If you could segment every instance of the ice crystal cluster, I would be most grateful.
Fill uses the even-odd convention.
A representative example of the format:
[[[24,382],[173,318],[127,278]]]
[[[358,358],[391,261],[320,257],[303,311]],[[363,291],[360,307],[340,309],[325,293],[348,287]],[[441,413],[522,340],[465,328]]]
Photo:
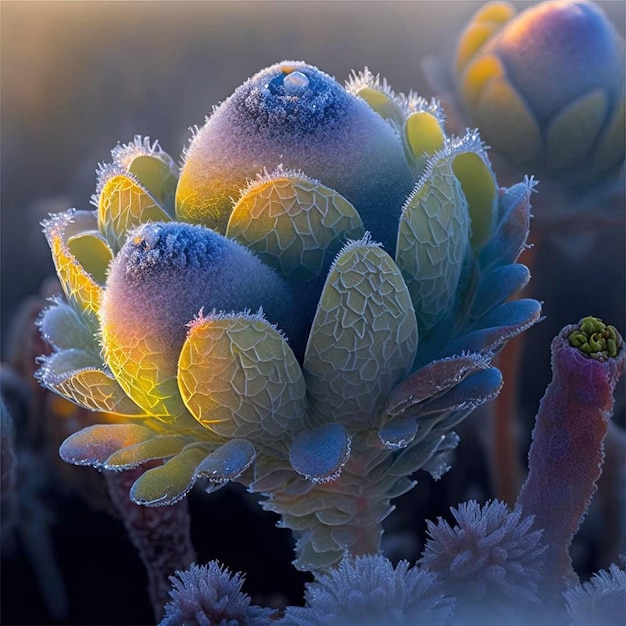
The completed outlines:
[[[165,607],[165,615],[160,622],[161,626],[180,626],[194,624],[201,626],[236,626],[243,624],[250,626],[260,626],[268,624],[272,610],[250,605],[250,597],[241,590],[245,579],[239,574],[233,574],[225,567],[212,560],[205,566],[193,565],[187,570],[170,577],[174,586],[170,592],[171,600]]]
[[[608,571],[604,570],[594,574],[589,581],[569,589],[565,593],[568,612],[572,619],[573,626],[582,626],[586,624],[602,624],[606,626],[618,626],[624,623],[626,612],[626,572],[616,564],[612,564]]]
[[[421,567],[437,575],[447,593],[457,600],[457,614],[470,622],[500,623],[505,620],[512,624],[521,623],[517,614],[539,604],[538,585],[542,578],[546,547],[541,540],[542,530],[533,528],[534,516],[522,517],[522,509],[518,506],[511,512],[503,502],[493,501],[481,508],[474,500],[452,509],[452,514],[456,523],[453,527],[441,518],[437,524],[427,521],[429,535],[420,563]]]
[[[441,518],[437,524],[429,522],[429,537],[422,558],[414,566],[403,560],[395,566],[383,555],[346,556],[334,567],[316,577],[315,581],[306,585],[304,607],[289,607],[282,613],[259,615],[259,619],[285,626],[414,626],[422,624],[433,626],[461,626],[539,623],[541,606],[537,588],[542,576],[546,546],[542,541],[542,530],[532,529],[533,516],[523,516],[520,506],[511,511],[502,501],[489,502],[482,507],[473,500],[451,511],[457,523],[453,528]],[[219,620],[204,622],[209,609],[204,610],[202,619],[192,617],[198,606],[212,606],[217,594],[222,598],[216,606],[225,606],[229,597],[231,606],[239,606],[240,624],[258,624],[247,612],[249,599],[241,593],[241,577],[232,577],[212,561],[205,569],[196,567],[178,575],[186,584],[175,578],[172,598],[161,626],[189,623],[220,625]],[[619,574],[611,569],[611,580],[601,573],[602,580],[611,597],[601,602],[607,615],[614,609],[619,585]],[[582,591],[571,593],[571,603],[595,604],[599,598]],[[218,588],[229,589],[231,594],[215,592]],[[188,615],[189,622],[182,622],[182,615]],[[205,580],[208,575],[214,577],[209,584]]]
[[[516,263],[528,232],[533,181],[527,178],[509,188],[499,187],[477,130],[460,137],[447,136],[441,107],[414,94],[400,95],[366,69],[343,85],[310,64],[286,61],[259,71],[214,110],[185,150],[181,171],[158,144],[141,138],[113,149],[111,163],[100,166],[93,210],[71,210],[52,217],[43,225],[65,296],[46,309],[39,326],[55,352],[41,361],[41,384],[84,407],[116,416],[114,422],[92,426],[69,436],[59,451],[66,461],[119,472],[158,459],[164,461],[137,478],[129,495],[138,505],[167,505],[182,499],[198,480],[209,492],[233,480],[264,496],[263,507],[281,514],[282,524],[295,532],[297,568],[321,571],[339,562],[343,556],[378,552],[382,522],[392,510],[391,500],[415,486],[411,476],[421,468],[440,478],[458,438],[452,429],[476,407],[498,395],[503,379],[490,360],[507,340],[538,321],[541,306],[531,299],[508,300],[530,279],[526,266]]]
[[[343,559],[337,567],[307,586],[305,607],[288,607],[285,618],[279,622],[285,626],[321,626],[325,624],[352,626],[406,626],[416,624],[443,624],[449,621],[453,613],[454,599],[444,596],[441,583],[433,573],[410,566],[407,561],[401,561],[395,568],[386,557],[379,555]]]

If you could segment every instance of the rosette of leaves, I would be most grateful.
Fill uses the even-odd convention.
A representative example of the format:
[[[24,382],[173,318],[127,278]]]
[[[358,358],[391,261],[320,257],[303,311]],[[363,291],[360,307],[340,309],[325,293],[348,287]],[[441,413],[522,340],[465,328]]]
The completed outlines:
[[[52,303],[41,319],[41,330],[56,351],[42,361],[39,377],[42,384],[80,405],[121,416],[121,423],[96,425],[69,436],[59,451],[67,462],[120,471],[162,458],[163,462],[135,481],[129,496],[139,505],[167,505],[181,499],[200,478],[213,490],[233,479],[268,497],[264,501],[297,536],[297,567],[316,571],[334,565],[345,555],[378,552],[382,521],[392,510],[391,500],[413,488],[412,474],[422,467],[437,478],[446,471],[448,453],[459,441],[452,429],[478,405],[496,396],[503,382],[490,360],[506,341],[538,320],[541,308],[535,300],[506,301],[528,281],[528,270],[515,262],[527,239],[532,181],[527,179],[508,189],[499,188],[478,134],[447,138],[437,103],[395,93],[366,70],[343,86],[306,63],[284,62],[260,71],[217,108],[191,140],[179,179],[173,162],[158,146],[141,139],[113,150],[113,163],[99,168],[95,211],[71,211],[51,218],[44,227],[66,298]]]

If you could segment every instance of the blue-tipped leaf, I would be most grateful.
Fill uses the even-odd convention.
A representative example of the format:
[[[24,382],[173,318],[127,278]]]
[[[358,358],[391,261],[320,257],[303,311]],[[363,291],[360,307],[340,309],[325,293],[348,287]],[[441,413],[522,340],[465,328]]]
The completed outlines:
[[[294,438],[289,451],[289,459],[294,469],[300,474],[309,480],[320,482],[332,480],[338,476],[350,453],[350,440],[344,428],[338,424],[327,424],[311,431],[302,431]]]
[[[457,384],[467,376],[484,369],[488,366],[488,362],[482,355],[476,353],[457,355],[432,362],[408,376],[392,393],[386,402],[385,411],[389,416],[399,416],[412,407],[442,393]]]
[[[487,355],[493,354],[503,346],[505,342],[530,327],[540,319],[541,313],[541,305],[538,301],[531,299],[520,299],[500,305],[480,320],[478,327],[445,346],[445,354],[457,354],[463,351],[476,352]]]
[[[223,483],[237,478],[251,466],[256,457],[256,451],[252,443],[244,439],[232,439],[207,456],[197,469],[198,475],[208,478],[213,483]]]
[[[419,426],[416,419],[410,417],[406,418],[400,418],[394,419],[387,423],[379,430],[378,434],[379,438],[385,447],[391,449],[397,449],[404,448],[410,444],[414,439],[418,431]]]
[[[535,184],[532,179],[526,178],[525,180],[505,190],[499,198],[499,213],[501,218],[493,236],[480,253],[480,262],[483,267],[490,267],[496,265],[502,265],[514,263],[524,248],[530,225],[530,197],[533,191]]]
[[[420,414],[427,414],[474,409],[484,403],[493,399],[498,395],[503,383],[501,372],[496,367],[490,367],[468,376],[445,393],[423,403],[419,407]]]
[[[482,276],[475,293],[470,314],[471,318],[477,319],[486,314],[495,307],[503,303],[522,289],[528,282],[530,278],[530,272],[524,264],[511,264],[497,267],[487,272]]]

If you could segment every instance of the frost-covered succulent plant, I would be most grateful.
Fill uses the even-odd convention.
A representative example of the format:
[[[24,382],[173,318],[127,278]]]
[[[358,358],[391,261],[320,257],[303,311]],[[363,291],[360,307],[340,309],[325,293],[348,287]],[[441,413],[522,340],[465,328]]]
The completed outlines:
[[[515,614],[524,613],[539,605],[538,585],[541,581],[547,545],[541,541],[542,530],[532,529],[534,516],[523,516],[522,508],[518,506],[512,511],[502,502],[496,500],[481,507],[476,501],[468,501],[451,510],[456,523],[453,527],[441,518],[435,523],[428,521],[428,535],[424,552],[419,562],[420,566],[438,577],[445,593],[457,599],[456,618],[462,617],[472,623],[478,618],[484,623],[495,624],[506,618],[508,622],[518,623]],[[521,623],[526,623],[526,615]]]
[[[516,167],[529,168],[543,181],[551,179],[580,194],[591,187],[598,203],[598,184],[610,180],[623,182],[619,172],[624,162],[624,41],[602,9],[589,0],[552,0],[538,3],[517,14],[514,6],[507,2],[489,2],[476,13],[459,38],[454,67],[459,100],[472,124],[478,125],[485,140]]]
[[[401,561],[395,568],[388,559],[380,555],[371,555],[353,558],[345,558],[337,566],[308,585],[305,593],[306,607],[289,607],[284,618],[279,624],[286,626],[406,626],[420,624],[439,626],[449,623],[453,613],[454,599],[445,596],[441,582],[434,573],[409,566],[408,561]]]
[[[527,236],[533,182],[529,178],[506,190],[498,187],[484,147],[475,131],[461,138],[447,137],[437,103],[395,94],[368,71],[354,77],[345,88],[316,68],[301,62],[284,62],[260,71],[214,110],[187,150],[180,178],[171,159],[156,145],[140,139],[112,150],[113,163],[99,167],[95,212],[72,210],[49,219],[44,228],[66,299],[55,301],[41,318],[41,329],[56,351],[42,361],[39,377],[43,385],[92,410],[117,414],[121,423],[96,425],[68,437],[60,451],[65,461],[121,471],[151,460],[165,460],[135,481],[130,496],[139,505],[168,505],[183,497],[200,478],[213,490],[233,479],[266,496],[263,506],[278,513],[297,536],[297,568],[318,570],[334,565],[345,555],[378,552],[382,520],[392,511],[391,500],[414,487],[410,476],[421,467],[437,478],[447,470],[447,454],[459,441],[452,429],[478,405],[496,396],[503,381],[490,360],[506,341],[538,320],[541,308],[535,300],[506,301],[529,281],[527,268],[515,263]]]
[[[165,607],[165,614],[159,626],[233,626],[237,625],[258,626],[269,624],[272,610],[251,605],[249,596],[242,591],[244,580],[239,573],[234,574],[214,560],[204,566],[192,565],[188,570],[176,572],[176,576],[170,576],[173,586],[170,592],[171,600]]]
[[[626,572],[613,563],[608,570],[602,570],[593,574],[590,580],[582,584],[571,587],[564,593],[567,609],[571,618],[573,626],[582,626],[586,624],[602,624],[606,626],[618,626],[624,623],[626,612]]]

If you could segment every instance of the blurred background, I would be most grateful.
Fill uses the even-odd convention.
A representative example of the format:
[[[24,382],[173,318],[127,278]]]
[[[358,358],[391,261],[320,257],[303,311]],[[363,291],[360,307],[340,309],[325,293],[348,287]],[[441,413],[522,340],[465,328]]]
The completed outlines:
[[[189,127],[202,124],[210,110],[257,70],[281,60],[305,60],[344,83],[352,70],[367,68],[386,77],[396,92],[416,91],[427,98],[434,97],[420,64],[426,56],[450,53],[456,38],[482,1],[409,2],[241,1],[201,2],[36,2],[3,0],[0,5],[1,45],[1,322],[3,359],[12,342],[12,324],[21,301],[39,291],[44,279],[54,273],[49,251],[39,224],[50,213],[72,207],[89,210],[97,163],[107,161],[116,142],[129,142],[136,133],[158,139],[163,149],[177,160],[191,135]],[[549,379],[549,342],[562,326],[591,313],[625,331],[624,228],[605,227],[586,250],[574,258],[565,257],[557,244],[542,245],[533,280],[533,296],[545,302],[546,320],[528,332],[527,343],[533,351],[525,353],[520,403],[530,429],[537,404]],[[149,623],[152,615],[145,593],[145,574],[119,523],[72,500],[58,500],[54,506],[54,544],[72,602],[65,623]],[[275,519],[251,506],[231,490],[214,496],[209,509],[204,499],[190,501],[194,515],[193,538],[209,547],[198,548],[203,559],[220,557],[233,568],[247,570],[249,591],[269,595],[281,591],[290,603],[300,602],[303,577],[293,573],[288,533],[274,529]],[[52,623],[22,545],[2,554],[2,624]],[[474,493],[454,470],[435,487],[424,477],[417,489],[430,508],[419,512],[418,524],[473,494],[488,497],[479,462]],[[599,2],[623,35],[626,3],[620,1]],[[410,549],[419,553],[419,542]],[[529,3],[515,2],[520,9]]]

